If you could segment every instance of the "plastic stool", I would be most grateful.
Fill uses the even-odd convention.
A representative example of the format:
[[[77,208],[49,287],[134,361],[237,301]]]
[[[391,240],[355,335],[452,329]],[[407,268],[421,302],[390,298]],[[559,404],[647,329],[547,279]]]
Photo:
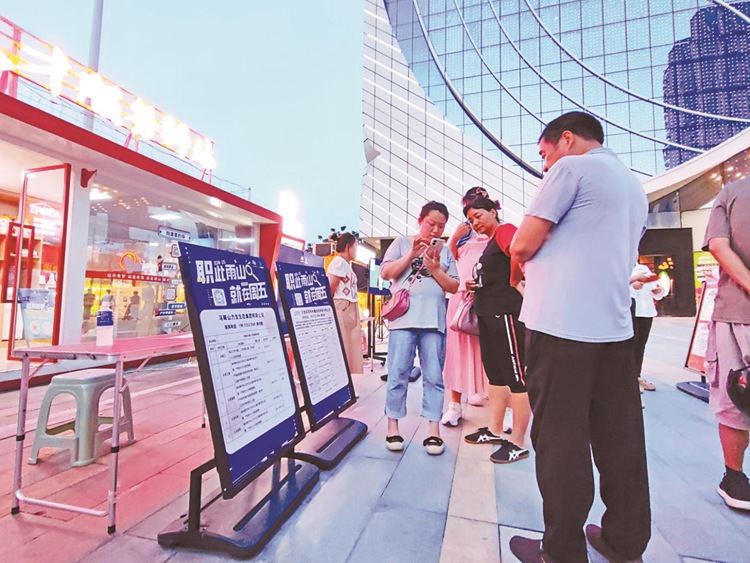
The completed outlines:
[[[43,447],[52,447],[71,450],[71,465],[82,466],[93,463],[98,456],[99,449],[104,441],[112,437],[113,418],[99,416],[99,402],[104,391],[115,386],[115,372],[110,369],[88,369],[60,375],[53,377],[41,405],[34,442],[29,460],[30,464],[37,464],[39,450]],[[49,428],[47,426],[53,399],[61,393],[68,393],[76,399],[76,416],[74,420]],[[131,400],[129,388],[125,386],[122,391],[123,414],[120,419],[120,432],[127,432],[129,441],[134,441]],[[73,435],[61,435],[68,430],[73,430]],[[101,424],[108,424],[107,428],[99,430]]]

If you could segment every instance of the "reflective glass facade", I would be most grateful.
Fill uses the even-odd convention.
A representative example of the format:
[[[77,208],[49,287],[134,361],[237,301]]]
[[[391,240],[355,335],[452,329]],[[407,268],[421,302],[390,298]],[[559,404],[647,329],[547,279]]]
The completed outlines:
[[[436,106],[429,98],[411,70],[394,35],[383,0],[365,0],[363,92],[363,131],[367,164],[363,177],[360,211],[360,231],[364,237],[383,238],[415,233],[417,226],[417,217],[423,204],[432,199],[445,202],[451,215],[448,225],[448,233],[463,219],[460,201],[466,190],[475,185],[487,186],[494,197],[501,200],[504,219],[517,223],[536,188],[538,178],[498,151],[494,145],[484,142],[482,136],[459,130],[462,120],[452,121],[455,114],[446,116],[445,108]]]
[[[417,81],[442,114],[491,153],[502,151],[521,166],[540,168],[536,144],[542,125],[565,111],[585,110],[603,120],[608,144],[627,164],[645,177],[659,173],[702,152],[750,125],[747,97],[748,57],[747,43],[750,3],[685,0],[629,0],[623,3],[604,0],[384,0],[388,17],[399,45]]]

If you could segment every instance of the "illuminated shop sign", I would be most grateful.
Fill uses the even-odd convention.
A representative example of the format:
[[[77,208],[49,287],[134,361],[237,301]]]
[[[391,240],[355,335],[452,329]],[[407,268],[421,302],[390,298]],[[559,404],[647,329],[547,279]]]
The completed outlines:
[[[55,97],[63,98],[89,110],[118,127],[123,127],[129,131],[126,146],[133,140],[137,151],[139,141],[152,141],[197,164],[205,171],[212,171],[216,166],[213,141],[191,130],[188,126],[133,95],[89,68],[70,58],[60,49],[45,43],[21,29],[7,19],[0,17],[0,83],[6,92],[15,95],[7,86],[8,74],[15,74],[46,89]]]

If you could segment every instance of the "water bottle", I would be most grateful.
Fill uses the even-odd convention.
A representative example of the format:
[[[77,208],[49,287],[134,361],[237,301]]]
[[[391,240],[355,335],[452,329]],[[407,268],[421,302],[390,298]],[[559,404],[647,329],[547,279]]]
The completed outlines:
[[[114,314],[110,307],[108,302],[103,302],[97,314],[96,339],[96,346],[110,346],[113,344],[114,326]]]

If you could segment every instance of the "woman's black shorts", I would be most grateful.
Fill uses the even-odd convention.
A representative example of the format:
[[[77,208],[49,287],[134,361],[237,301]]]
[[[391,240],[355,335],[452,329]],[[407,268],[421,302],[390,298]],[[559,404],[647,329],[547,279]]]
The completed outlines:
[[[525,377],[525,325],[517,319],[517,315],[506,314],[502,315],[479,316],[480,344],[482,362],[490,384],[494,386],[509,386],[512,393],[521,393],[526,392]]]

